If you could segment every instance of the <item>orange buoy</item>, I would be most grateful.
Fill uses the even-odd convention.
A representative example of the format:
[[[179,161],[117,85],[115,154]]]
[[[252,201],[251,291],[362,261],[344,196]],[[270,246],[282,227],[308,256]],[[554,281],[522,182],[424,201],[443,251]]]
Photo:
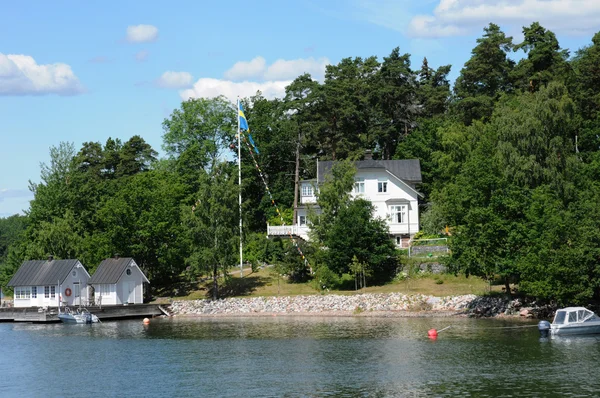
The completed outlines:
[[[143,320],[143,324],[146,325],[150,323],[150,319],[148,318],[144,318]]]
[[[430,329],[428,332],[428,337],[433,339],[437,338],[438,334],[437,330],[435,329]]]

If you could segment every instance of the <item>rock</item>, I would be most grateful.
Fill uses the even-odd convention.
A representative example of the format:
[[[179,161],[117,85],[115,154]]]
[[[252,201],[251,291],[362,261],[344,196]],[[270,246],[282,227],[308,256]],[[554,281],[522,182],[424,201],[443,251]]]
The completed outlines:
[[[529,309],[522,309],[519,313],[520,316],[525,317],[529,317],[530,314],[531,316]]]

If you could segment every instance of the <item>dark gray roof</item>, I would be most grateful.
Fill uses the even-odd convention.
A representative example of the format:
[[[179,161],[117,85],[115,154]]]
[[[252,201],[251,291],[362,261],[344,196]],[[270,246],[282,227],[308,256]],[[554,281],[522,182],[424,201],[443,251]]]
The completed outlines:
[[[370,160],[356,161],[354,163],[358,170],[367,169],[385,169],[401,180],[412,183],[420,183],[422,180],[420,165],[420,161],[417,159],[408,159],[404,160]],[[325,181],[325,176],[330,174],[332,168],[335,161],[320,161],[318,164],[318,182],[321,183]]]
[[[112,284],[117,283],[119,279],[125,270],[130,264],[135,262],[132,258],[122,257],[116,258],[109,258],[102,261],[89,281],[88,284]]]
[[[54,285],[65,280],[73,268],[80,260],[74,259],[67,259],[65,260],[30,260],[23,263],[9,282],[7,286],[33,286]]]

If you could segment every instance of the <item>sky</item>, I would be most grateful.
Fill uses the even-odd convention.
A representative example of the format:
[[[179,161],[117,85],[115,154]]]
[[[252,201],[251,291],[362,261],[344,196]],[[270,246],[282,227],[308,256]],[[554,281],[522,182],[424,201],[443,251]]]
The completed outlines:
[[[79,151],[83,142],[93,141],[104,144],[109,137],[125,140],[139,134],[162,156],[162,122],[186,99],[224,95],[231,100],[254,95],[258,89],[268,98],[281,97],[287,84],[305,71],[322,82],[326,65],[337,64],[342,58],[376,56],[381,60],[395,48],[410,54],[413,68],[419,68],[424,57],[428,59],[430,67],[452,64],[451,80],[455,79],[488,24],[494,21],[517,43],[522,40],[522,27],[537,21],[556,34],[562,47],[574,51],[590,44],[593,34],[600,30],[600,0],[289,0],[219,1],[114,1],[90,2],[61,0],[49,1],[34,0],[25,2],[3,1],[0,11],[0,218],[26,212],[33,197],[28,184],[40,182],[40,164],[49,162],[49,149],[71,141]]]

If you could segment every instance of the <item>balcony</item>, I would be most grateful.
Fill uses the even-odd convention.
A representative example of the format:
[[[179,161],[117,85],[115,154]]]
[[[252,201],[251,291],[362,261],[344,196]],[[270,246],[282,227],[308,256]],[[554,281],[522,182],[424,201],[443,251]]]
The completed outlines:
[[[309,230],[307,226],[292,225],[276,226],[271,226],[267,224],[267,235],[270,237],[289,237],[300,238],[308,242],[308,230]]]

